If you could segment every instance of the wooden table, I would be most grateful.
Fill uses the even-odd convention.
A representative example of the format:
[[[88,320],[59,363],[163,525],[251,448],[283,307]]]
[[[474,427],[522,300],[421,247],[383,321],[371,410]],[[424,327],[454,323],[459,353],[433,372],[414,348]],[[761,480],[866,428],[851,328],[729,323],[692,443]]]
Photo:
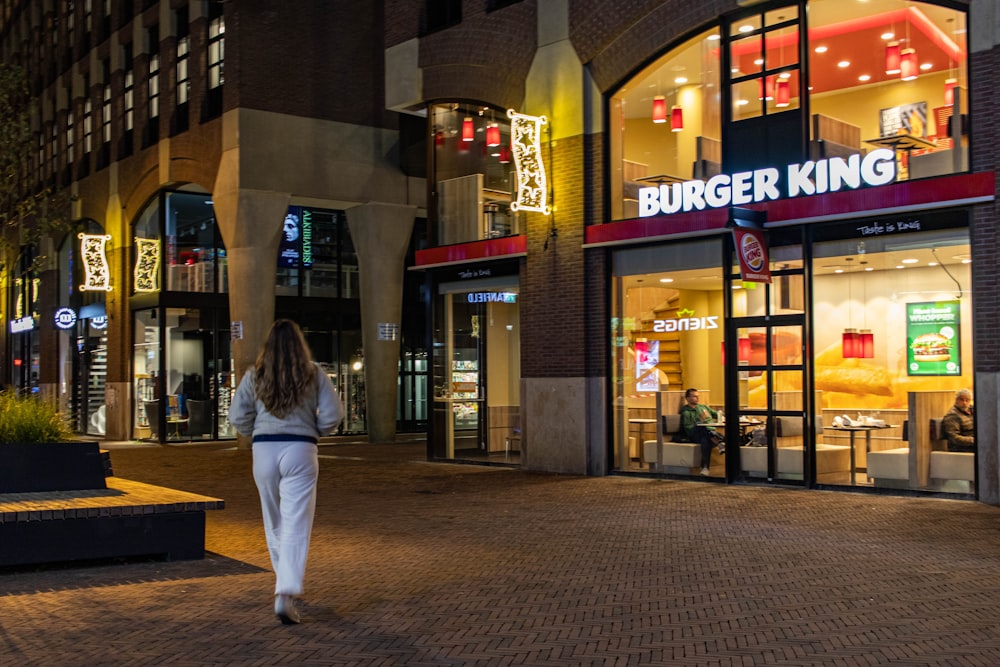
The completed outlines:
[[[655,425],[658,421],[653,418],[630,418],[628,423],[637,425],[638,434],[637,451],[637,456],[632,456],[630,451],[630,458],[640,458],[644,440],[643,434],[645,429],[648,425],[654,425],[654,431],[653,436],[655,439]]]

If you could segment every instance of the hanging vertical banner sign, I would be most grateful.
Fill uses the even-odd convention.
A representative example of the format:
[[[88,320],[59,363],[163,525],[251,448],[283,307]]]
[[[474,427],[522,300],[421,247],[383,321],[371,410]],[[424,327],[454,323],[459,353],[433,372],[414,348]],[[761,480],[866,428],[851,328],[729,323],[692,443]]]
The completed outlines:
[[[735,246],[740,265],[741,277],[744,282],[771,283],[771,278],[767,249],[762,230],[747,228],[734,228],[733,233]]]
[[[517,196],[510,206],[511,211],[533,211],[548,215],[552,211],[547,201],[547,177],[541,149],[541,128],[548,122],[545,116],[531,116],[509,109],[507,114],[511,121],[511,148],[515,162],[517,178]]]

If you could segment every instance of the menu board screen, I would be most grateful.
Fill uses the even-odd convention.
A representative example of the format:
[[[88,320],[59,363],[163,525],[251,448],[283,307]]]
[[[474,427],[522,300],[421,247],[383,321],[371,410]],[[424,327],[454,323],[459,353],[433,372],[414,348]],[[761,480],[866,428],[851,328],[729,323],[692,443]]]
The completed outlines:
[[[961,374],[960,332],[960,301],[952,301],[912,303],[906,304],[907,352],[907,368],[909,376],[956,376]]]

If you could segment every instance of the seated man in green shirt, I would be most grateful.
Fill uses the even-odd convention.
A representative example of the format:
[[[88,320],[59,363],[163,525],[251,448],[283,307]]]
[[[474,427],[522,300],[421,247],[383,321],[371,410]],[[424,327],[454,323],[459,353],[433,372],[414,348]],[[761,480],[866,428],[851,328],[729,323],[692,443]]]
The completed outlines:
[[[688,388],[685,393],[685,404],[680,411],[682,427],[688,438],[693,442],[701,443],[701,474],[708,477],[712,446],[718,445],[720,454],[725,452],[724,442],[722,436],[712,428],[706,427],[704,423],[717,421],[718,413],[710,407],[699,403],[699,394],[696,388]]]

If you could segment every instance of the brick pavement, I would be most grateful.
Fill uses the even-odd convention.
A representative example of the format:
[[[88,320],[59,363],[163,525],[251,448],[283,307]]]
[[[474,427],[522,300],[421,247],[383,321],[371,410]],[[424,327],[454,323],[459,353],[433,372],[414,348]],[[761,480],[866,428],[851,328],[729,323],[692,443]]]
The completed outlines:
[[[134,562],[0,572],[0,664],[5,665],[815,665],[1000,665],[1000,510],[969,501],[891,497],[620,477],[588,478],[532,474],[510,469],[422,462],[423,445],[323,446],[319,504],[300,626],[281,626],[270,613],[273,578],[268,566],[248,453],[216,445],[113,449],[111,458],[117,476],[225,499],[225,510],[208,512],[206,560],[184,562]]]

